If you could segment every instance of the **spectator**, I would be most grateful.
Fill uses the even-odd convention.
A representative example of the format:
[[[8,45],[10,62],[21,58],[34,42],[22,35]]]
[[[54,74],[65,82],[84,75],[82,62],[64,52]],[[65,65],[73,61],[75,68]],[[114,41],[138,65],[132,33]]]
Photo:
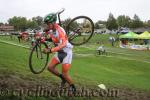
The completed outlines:
[[[110,35],[109,40],[110,41],[112,46],[114,46],[115,39],[112,35],[111,37]]]

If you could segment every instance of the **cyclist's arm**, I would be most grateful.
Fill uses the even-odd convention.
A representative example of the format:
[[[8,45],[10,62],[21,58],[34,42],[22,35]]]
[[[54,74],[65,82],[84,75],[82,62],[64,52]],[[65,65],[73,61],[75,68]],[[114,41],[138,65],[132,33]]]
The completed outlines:
[[[59,42],[61,43],[57,46],[51,49],[51,52],[56,52],[60,50],[64,47],[66,46],[67,42],[67,40],[64,34],[60,34],[59,36],[60,38]]]

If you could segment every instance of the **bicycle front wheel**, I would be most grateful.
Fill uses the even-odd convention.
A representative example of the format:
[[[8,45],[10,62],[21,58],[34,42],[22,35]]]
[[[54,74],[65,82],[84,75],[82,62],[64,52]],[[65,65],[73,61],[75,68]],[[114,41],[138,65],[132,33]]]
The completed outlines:
[[[39,74],[39,73],[43,72],[47,65],[49,58],[49,54],[46,54],[42,53],[42,51],[44,48],[48,48],[47,44],[45,43],[41,43],[37,42],[32,49],[29,57],[29,65],[31,72],[35,74]]]
[[[66,28],[66,30],[68,37],[70,43],[74,45],[81,45],[89,41],[92,36],[94,32],[94,24],[93,22],[89,17],[85,16],[80,16],[76,17],[70,21]]]

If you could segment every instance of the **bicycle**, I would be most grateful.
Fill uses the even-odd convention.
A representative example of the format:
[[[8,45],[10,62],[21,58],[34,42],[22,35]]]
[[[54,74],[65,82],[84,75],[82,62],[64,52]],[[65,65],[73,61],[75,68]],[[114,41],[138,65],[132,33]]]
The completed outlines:
[[[69,42],[74,45],[80,45],[84,44],[89,41],[93,34],[94,30],[94,24],[93,22],[89,17],[85,16],[78,16],[74,18],[66,25],[65,30],[68,37]],[[46,39],[43,35],[42,37],[36,40],[35,43],[35,44],[32,49],[29,57],[29,65],[31,72],[35,74],[39,74],[39,73],[43,72],[47,65],[49,58],[49,54],[46,54],[42,53],[42,51],[44,48],[48,48],[52,47],[52,43],[51,45],[49,39]],[[61,24],[60,14],[66,9],[63,9],[61,10],[57,12],[56,12],[58,19],[59,23],[57,23],[61,26],[63,26],[62,22]]]

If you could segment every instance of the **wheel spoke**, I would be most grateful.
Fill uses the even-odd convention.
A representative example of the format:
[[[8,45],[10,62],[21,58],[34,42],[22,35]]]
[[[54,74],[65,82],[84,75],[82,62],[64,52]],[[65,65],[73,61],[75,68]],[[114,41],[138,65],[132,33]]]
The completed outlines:
[[[45,43],[39,43],[35,45],[32,49],[31,54],[30,52],[29,62],[29,66],[31,70],[34,74],[38,74],[42,72],[45,68],[47,66],[49,55],[47,54],[43,54],[42,52],[43,48],[47,48],[47,44]]]
[[[66,30],[67,28],[67,32],[69,40],[73,45],[80,45],[85,43],[89,41],[88,40],[92,37],[94,29],[94,25],[91,19],[85,16],[80,16],[78,17],[77,17],[71,20],[69,24],[68,23]]]
[[[37,58],[39,57],[38,54],[38,48],[36,46],[36,50]]]

